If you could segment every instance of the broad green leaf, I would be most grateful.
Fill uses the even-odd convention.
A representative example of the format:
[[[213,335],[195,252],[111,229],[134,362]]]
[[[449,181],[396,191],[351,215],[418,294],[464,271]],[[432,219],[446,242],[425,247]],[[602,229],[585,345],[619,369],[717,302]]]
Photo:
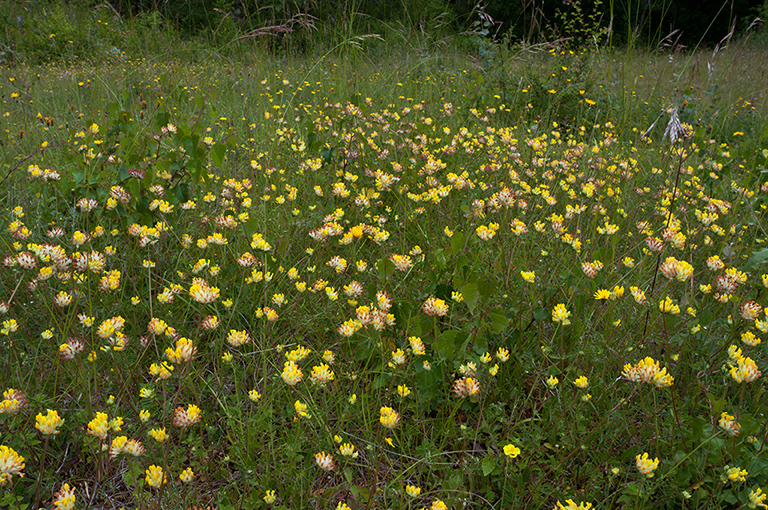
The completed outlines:
[[[689,438],[694,442],[698,442],[701,438],[703,433],[703,429],[706,422],[701,416],[696,416],[692,417],[688,420],[689,430]]]
[[[223,166],[224,159],[226,152],[226,147],[222,144],[216,144],[211,152],[211,157],[214,164],[219,167]]]
[[[495,333],[500,333],[508,326],[509,320],[505,315],[503,311],[500,307],[495,307],[489,314],[490,325]]]
[[[393,262],[388,259],[381,259],[376,262],[376,268],[378,273],[383,281],[388,279],[396,272],[396,268]]]
[[[446,268],[447,264],[447,260],[443,249],[439,249],[434,252],[434,257],[435,265],[438,270],[442,271]]]
[[[482,463],[482,470],[484,476],[488,476],[495,469],[496,465],[496,460],[494,455],[488,455],[483,458]]]
[[[449,361],[453,360],[456,352],[455,341],[458,332],[454,330],[441,333],[435,341],[434,346],[435,351],[441,356]]]
[[[158,128],[163,127],[167,125],[170,119],[170,114],[167,112],[158,112],[155,117],[155,126]]]
[[[252,238],[253,234],[258,231],[259,220],[255,217],[250,217],[249,219],[242,223],[244,229],[247,235],[249,240]]]
[[[466,241],[466,235],[462,232],[454,232],[453,236],[450,239],[451,249],[453,254],[457,254],[463,251],[464,246]]]
[[[477,284],[472,283],[468,283],[462,287],[460,291],[463,296],[464,300],[470,311],[470,312],[474,313],[480,295]]]
[[[481,278],[478,284],[478,288],[480,296],[483,300],[487,302],[492,297],[496,290],[496,282],[493,278],[489,277]]]
[[[762,248],[764,249],[754,251],[747,261],[745,265],[743,266],[742,271],[747,272],[751,270],[756,266],[768,260],[768,248]]]

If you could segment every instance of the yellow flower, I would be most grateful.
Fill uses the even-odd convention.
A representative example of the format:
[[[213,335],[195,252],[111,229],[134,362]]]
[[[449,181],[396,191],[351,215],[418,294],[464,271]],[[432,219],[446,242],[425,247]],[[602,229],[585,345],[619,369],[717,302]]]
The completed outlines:
[[[612,293],[610,290],[606,289],[599,289],[595,292],[594,297],[597,300],[607,300],[611,298],[612,297]]]
[[[504,454],[511,458],[515,458],[520,454],[521,450],[516,446],[512,444],[508,444],[503,447]]]
[[[728,415],[727,412],[722,412],[718,423],[720,428],[722,428],[728,435],[733,436],[738,436],[741,426],[737,421],[736,423],[734,416]]]
[[[188,483],[192,481],[194,477],[194,473],[191,467],[188,467],[180,473],[179,477],[182,482],[184,483]]]
[[[275,490],[267,490],[263,499],[267,505],[273,505],[276,500]]]
[[[430,510],[447,510],[447,506],[443,501],[439,500],[434,500],[431,505],[429,509]]]
[[[578,388],[583,389],[587,388],[589,384],[588,382],[588,378],[585,376],[581,376],[574,381],[574,385]]]
[[[753,381],[760,377],[762,373],[758,368],[755,362],[750,357],[738,356],[736,360],[736,366],[734,366],[730,369],[730,373],[733,379],[738,383],[744,382],[748,383]]]
[[[752,509],[760,507],[768,509],[768,505],[764,502],[768,499],[768,494],[763,493],[761,488],[758,487],[756,490],[751,490],[748,496],[749,498],[748,508]]]
[[[673,384],[674,378],[666,372],[666,368],[660,369],[660,364],[650,357],[646,357],[635,365],[625,364],[622,374],[625,378],[633,382],[652,384],[658,388],[668,387]]]
[[[654,471],[658,468],[659,462],[658,458],[651,460],[647,452],[642,455],[636,455],[636,464],[637,468],[642,475],[648,478],[652,478],[654,475]]]
[[[306,412],[308,408],[308,406],[298,400],[294,403],[294,409],[296,413],[299,418],[308,418],[310,415]]]
[[[332,471],[335,467],[332,455],[328,454],[327,455],[324,451],[319,453],[315,454],[315,459],[316,463],[319,467],[325,471]]]
[[[61,489],[54,494],[53,505],[58,510],[73,510],[75,507],[76,496],[75,498],[74,490],[66,483],[61,488]]]
[[[107,413],[97,412],[96,417],[88,423],[88,433],[92,435],[101,439],[105,439],[109,430],[109,423]]]
[[[525,281],[530,283],[534,283],[535,281],[536,276],[534,271],[521,271],[520,274],[521,276]]]
[[[547,380],[546,379],[546,383],[549,389],[554,389],[557,385],[559,382],[558,378],[554,376],[549,376]]]
[[[162,467],[154,465],[150,465],[148,469],[145,471],[146,475],[145,479],[147,484],[152,487],[159,488],[163,484],[167,482],[167,477],[164,475]]]
[[[291,386],[295,386],[302,378],[302,372],[296,363],[292,361],[286,361],[284,364],[284,368],[281,374],[281,376],[286,383]]]
[[[380,410],[380,422],[384,427],[389,428],[394,428],[400,420],[400,416],[395,410],[390,407],[383,406]]]
[[[22,469],[25,467],[24,460],[26,460],[10,447],[3,445],[0,448],[0,486],[5,485],[7,481],[11,481],[13,476],[16,475],[23,477]]]
[[[422,306],[422,310],[426,315],[431,316],[445,316],[449,309],[448,305],[446,304],[444,300],[433,297],[430,297]]]
[[[195,404],[191,404],[185,409],[182,407],[177,407],[174,412],[173,421],[173,425],[185,428],[199,422],[201,417],[201,410]]]
[[[747,470],[736,467],[731,467],[726,465],[724,469],[724,475],[720,477],[724,483],[729,481],[736,483],[745,481],[748,474]]]
[[[48,409],[45,416],[40,413],[36,416],[36,427],[43,435],[54,435],[59,433],[58,428],[63,424],[64,420],[59,417],[57,411]]]
[[[161,442],[165,441],[168,437],[165,428],[156,428],[150,430],[149,433],[156,441]]]
[[[556,506],[553,510],[589,510],[592,508],[592,504],[588,502],[582,502],[577,505],[572,499],[568,499],[565,506],[559,501],[557,501]]]
[[[680,309],[678,305],[674,304],[669,296],[668,296],[659,303],[659,308],[662,313],[668,313],[676,315],[680,313]]]
[[[358,458],[358,453],[355,449],[354,445],[350,443],[345,443],[339,446],[339,450],[341,455],[345,457]]]
[[[421,492],[421,488],[417,486],[411,485],[406,485],[405,490],[408,495],[413,498],[415,498],[419,496]]]
[[[561,323],[564,325],[569,325],[570,321],[569,319],[571,312],[567,310],[565,304],[561,303],[555,306],[552,312],[552,318],[553,322],[557,323]]]

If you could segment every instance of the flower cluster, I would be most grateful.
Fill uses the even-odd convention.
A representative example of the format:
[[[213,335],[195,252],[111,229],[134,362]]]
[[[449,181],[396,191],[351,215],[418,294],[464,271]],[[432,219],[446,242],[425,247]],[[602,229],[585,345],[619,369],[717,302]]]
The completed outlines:
[[[666,368],[662,369],[657,361],[650,357],[646,357],[633,366],[629,364],[625,365],[622,374],[628,381],[651,384],[659,388],[672,386],[674,378],[666,372]]]

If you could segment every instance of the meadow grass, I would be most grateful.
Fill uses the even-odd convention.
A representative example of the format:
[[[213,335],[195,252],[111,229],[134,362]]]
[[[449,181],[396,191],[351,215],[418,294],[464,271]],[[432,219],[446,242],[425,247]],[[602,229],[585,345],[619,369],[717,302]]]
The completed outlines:
[[[218,508],[764,508],[768,468],[765,391],[766,275],[766,90],[755,85],[765,72],[765,50],[735,43],[725,51],[678,54],[571,51],[550,45],[454,52],[417,37],[403,59],[370,38],[315,57],[269,57],[255,48],[239,60],[121,59],[71,66],[49,65],[0,69],[3,207],[1,310],[0,499],[1,507]]]

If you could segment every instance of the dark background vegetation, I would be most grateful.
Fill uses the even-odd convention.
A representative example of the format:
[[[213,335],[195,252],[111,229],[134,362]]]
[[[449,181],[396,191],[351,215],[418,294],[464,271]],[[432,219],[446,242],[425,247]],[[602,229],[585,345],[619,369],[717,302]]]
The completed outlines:
[[[579,47],[604,45],[655,48],[661,46],[675,49],[713,47],[729,36],[743,35],[761,24],[755,20],[768,15],[768,0],[549,0],[374,0],[111,0],[7,0],[0,12],[0,63],[44,61],[101,52],[150,52],[158,33],[180,41],[196,41],[223,51],[231,49],[234,42],[251,39],[270,39],[263,44],[271,51],[308,52],[330,48],[345,38],[363,34],[396,35],[403,40],[426,35],[443,42],[461,34],[478,34],[491,40],[527,44],[559,40],[563,46]]]
[[[580,17],[593,25],[576,29],[595,28],[607,29],[613,24],[614,31],[626,39],[627,27],[637,34],[641,42],[648,44],[676,30],[681,31],[680,42],[693,46],[701,41],[715,45],[736,22],[736,29],[744,29],[759,15],[762,5],[754,0],[566,0],[556,1],[534,0],[488,0],[479,4],[498,25],[499,34],[509,33],[514,40],[549,35],[569,37],[574,29],[567,21]],[[456,32],[471,26],[474,12],[479,8],[477,0],[220,0],[114,0],[111,5],[124,16],[132,17],[140,13],[157,10],[184,35],[196,35],[220,21],[224,13],[229,13],[246,29],[254,29],[279,19],[286,19],[297,13],[306,13],[324,22],[333,23],[347,21],[341,18],[352,11],[362,19],[361,28],[376,29],[377,22],[390,22],[426,23],[443,13],[447,13],[447,21]],[[95,7],[98,1],[80,1],[83,5]]]

